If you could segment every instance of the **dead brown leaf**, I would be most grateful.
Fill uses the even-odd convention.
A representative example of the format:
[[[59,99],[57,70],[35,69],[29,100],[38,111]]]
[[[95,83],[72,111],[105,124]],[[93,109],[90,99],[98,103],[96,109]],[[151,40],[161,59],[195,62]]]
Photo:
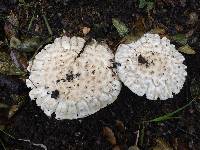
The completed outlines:
[[[19,108],[19,106],[17,105],[12,105],[10,109],[8,114],[8,118],[10,118],[16,113]]]
[[[125,131],[125,128],[123,122],[119,120],[116,120],[116,128],[121,132]]]
[[[141,150],[137,147],[139,146],[133,145],[135,146],[131,146],[127,149],[130,150]]]
[[[86,35],[90,32],[91,28],[87,27],[83,27],[82,31],[84,35]]]
[[[157,27],[155,28],[149,31],[151,32],[149,33],[158,34],[162,37],[166,35],[166,30],[165,29],[160,27]]]
[[[10,39],[14,36],[16,35],[16,31],[13,27],[12,24],[11,24],[8,22],[7,21],[4,25],[4,29],[6,37],[9,39]]]
[[[151,149],[154,150],[173,150],[173,148],[168,144],[170,143],[166,142],[166,140],[161,138],[158,138],[154,141],[156,141],[156,146]]]
[[[117,145],[113,147],[112,150],[121,150],[119,145]]]
[[[134,28],[136,32],[141,32],[145,33],[146,30],[145,19],[144,17],[138,17],[137,21],[134,23]]]
[[[186,54],[195,54],[196,52],[187,44],[178,48],[178,51],[182,52]]]
[[[9,15],[8,14],[7,19],[4,25],[4,30],[7,38],[10,39],[14,36],[16,36],[18,25],[19,27],[19,23],[17,15],[12,11],[11,11]]]
[[[113,129],[111,129],[108,127],[103,127],[103,135],[106,139],[111,145],[116,145],[117,141],[116,143],[116,138],[112,130]]]

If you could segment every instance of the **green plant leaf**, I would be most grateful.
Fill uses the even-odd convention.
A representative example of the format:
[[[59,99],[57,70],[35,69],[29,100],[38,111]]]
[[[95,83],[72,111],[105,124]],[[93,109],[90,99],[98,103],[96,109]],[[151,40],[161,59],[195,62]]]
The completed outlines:
[[[129,30],[128,29],[124,23],[117,19],[114,19],[113,17],[112,21],[113,25],[117,30],[120,36],[123,37],[128,34]]]
[[[147,2],[147,9],[145,10],[149,11],[152,10],[154,6],[154,2]]]
[[[19,38],[13,37],[11,38],[10,43],[10,47],[13,48],[14,48],[20,51],[27,52],[32,52],[37,50],[37,49],[40,45],[42,41],[38,36],[33,36],[35,37],[30,37],[32,38],[25,37],[21,40],[17,39]]]
[[[178,51],[182,52],[186,54],[195,54],[196,52],[187,44],[178,48]]]
[[[185,34],[177,34],[175,35],[170,37],[170,39],[180,44],[185,45],[187,44],[187,40],[188,40]]]
[[[145,7],[146,7],[146,11],[149,11],[153,9],[154,5],[154,1],[150,0],[139,0],[139,8],[142,9]]]
[[[38,47],[39,47],[41,43],[41,39],[37,36],[36,36],[29,38],[25,38],[22,42],[22,43],[19,48],[21,51],[26,52],[31,52],[36,51]]]
[[[147,2],[145,1],[147,0],[139,0],[139,8],[144,8],[145,7]]]

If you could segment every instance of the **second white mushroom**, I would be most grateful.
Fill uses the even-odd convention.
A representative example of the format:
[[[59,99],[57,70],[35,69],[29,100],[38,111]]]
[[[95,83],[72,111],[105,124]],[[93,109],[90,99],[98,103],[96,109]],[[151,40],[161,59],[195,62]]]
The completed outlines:
[[[174,45],[169,43],[171,42],[165,37],[161,38],[158,34],[151,34],[147,33],[142,37],[138,40],[129,44],[121,44],[118,48],[115,56],[115,60],[117,63],[117,71],[119,76],[121,80],[131,91],[140,96],[146,95],[147,99],[154,100],[160,99],[165,100],[173,97],[173,93],[175,94],[179,93],[182,88],[186,78],[187,73],[186,71],[186,67],[183,63],[184,59],[183,55],[176,50]]]

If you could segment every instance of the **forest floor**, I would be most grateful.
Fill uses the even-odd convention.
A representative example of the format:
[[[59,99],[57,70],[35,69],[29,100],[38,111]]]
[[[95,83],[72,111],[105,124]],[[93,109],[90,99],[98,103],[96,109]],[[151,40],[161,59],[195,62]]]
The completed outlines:
[[[200,0],[155,0],[155,2],[148,0],[38,0],[0,0],[0,147],[10,150],[40,150],[44,149],[53,150],[128,150],[147,149],[162,150],[166,149],[185,150],[199,150],[200,146],[200,110],[199,93],[198,89],[200,84],[197,84],[200,78]],[[164,101],[149,101],[144,97],[140,97],[133,93],[123,85],[122,90],[118,98],[114,103],[94,114],[85,118],[74,120],[56,120],[54,117],[48,118],[36,104],[35,101],[31,101],[28,95],[29,90],[26,86],[24,81],[28,76],[26,69],[28,62],[36,52],[42,49],[45,44],[52,42],[52,39],[63,35],[72,36],[80,36],[86,38],[94,38],[98,41],[104,41],[115,51],[117,46],[122,40],[115,27],[112,22],[113,18],[119,20],[125,24],[130,32],[139,30],[145,32],[155,29],[163,34],[173,38],[172,42],[177,48],[185,44],[195,51],[195,54],[182,53],[186,58],[185,63],[187,66],[187,78],[183,88],[179,94],[175,95],[173,99],[169,99]],[[148,121],[172,112],[188,104],[188,106],[174,114],[168,118],[163,118],[158,121]]]

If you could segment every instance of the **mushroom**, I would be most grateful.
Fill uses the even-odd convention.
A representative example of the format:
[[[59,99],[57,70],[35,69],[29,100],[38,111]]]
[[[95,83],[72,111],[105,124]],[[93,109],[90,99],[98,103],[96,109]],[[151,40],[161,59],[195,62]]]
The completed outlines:
[[[139,39],[129,44],[121,44],[118,48],[115,56],[115,60],[117,64],[117,72],[121,81],[133,92],[139,96],[142,96],[146,94],[146,98],[150,100],[157,100],[158,98],[161,100],[165,100],[173,97],[173,93],[178,94],[182,88],[186,78],[187,73],[185,69],[187,68],[183,63],[184,59],[183,55],[176,50],[174,45],[170,44],[170,40],[165,37],[161,38],[158,34],[154,34],[146,33]]]
[[[99,44],[94,40],[88,44],[83,38],[77,37],[69,37],[63,36],[63,37],[55,39],[54,43],[46,45],[35,57],[33,61],[29,63],[28,71],[30,72],[30,76],[26,81],[27,86],[31,88],[29,95],[32,100],[36,100],[36,104],[41,107],[41,108],[47,116],[51,116],[52,112],[56,114],[56,119],[75,119],[84,117],[91,115],[115,101],[121,89],[121,83],[116,74],[116,70],[113,66],[114,55],[106,44]]]

